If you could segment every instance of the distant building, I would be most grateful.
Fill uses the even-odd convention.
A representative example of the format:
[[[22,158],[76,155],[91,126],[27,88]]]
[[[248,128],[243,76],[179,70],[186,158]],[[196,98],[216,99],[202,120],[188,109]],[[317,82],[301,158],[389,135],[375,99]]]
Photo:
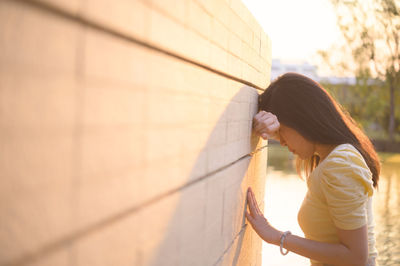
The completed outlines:
[[[319,82],[321,82],[333,84],[347,84],[352,85],[356,84],[356,78],[354,77],[320,77],[318,81]]]
[[[284,63],[278,59],[272,59],[271,76],[271,80],[275,79],[281,75],[288,72],[295,72],[306,76],[318,82],[325,82],[333,84],[351,84],[351,85],[355,84],[356,79],[353,77],[322,77],[318,75],[317,71],[317,67],[307,62],[297,63]]]
[[[272,59],[271,78],[272,81],[281,75],[288,72],[295,72],[306,76],[310,78],[315,80],[319,80],[319,78],[317,74],[317,70],[316,66],[314,66],[306,62],[300,63],[302,64],[296,63],[283,63],[281,60],[277,59]]]

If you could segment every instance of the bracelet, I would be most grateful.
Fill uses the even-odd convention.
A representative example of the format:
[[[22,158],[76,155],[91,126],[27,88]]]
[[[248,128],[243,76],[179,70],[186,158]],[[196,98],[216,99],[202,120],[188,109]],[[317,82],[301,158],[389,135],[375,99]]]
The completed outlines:
[[[284,232],[281,236],[280,241],[280,251],[282,255],[287,255],[289,252],[289,250],[286,250],[284,253],[283,248],[283,243],[287,235],[289,235],[292,233],[289,231]]]

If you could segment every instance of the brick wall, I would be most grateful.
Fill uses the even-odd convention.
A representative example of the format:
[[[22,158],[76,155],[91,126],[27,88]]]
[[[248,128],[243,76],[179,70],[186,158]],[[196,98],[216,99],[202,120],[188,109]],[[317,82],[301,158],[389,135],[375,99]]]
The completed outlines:
[[[270,70],[270,41],[254,18],[239,0],[40,0],[34,1],[2,0],[0,7],[0,265],[94,266],[99,265],[175,265],[261,265],[261,240],[244,221],[245,191],[252,185],[262,205],[266,164],[266,143],[251,133],[251,120],[257,109],[257,96],[268,86]]]

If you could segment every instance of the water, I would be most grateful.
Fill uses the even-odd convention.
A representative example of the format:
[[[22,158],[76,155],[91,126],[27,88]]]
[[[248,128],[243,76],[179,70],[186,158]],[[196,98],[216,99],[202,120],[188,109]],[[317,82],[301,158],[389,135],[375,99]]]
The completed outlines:
[[[282,231],[290,230],[294,234],[304,237],[304,236],[297,222],[297,214],[307,190],[306,183],[297,176],[293,166],[293,157],[287,149],[278,145],[270,145],[268,152],[268,161],[264,212],[266,217],[273,226]],[[400,265],[400,154],[379,154],[383,162],[378,191],[375,190],[373,206],[377,247],[379,253],[378,262],[380,266]],[[301,266],[310,265],[308,259],[290,252],[287,256],[282,256],[277,246],[263,243],[263,266],[281,266],[292,265]]]

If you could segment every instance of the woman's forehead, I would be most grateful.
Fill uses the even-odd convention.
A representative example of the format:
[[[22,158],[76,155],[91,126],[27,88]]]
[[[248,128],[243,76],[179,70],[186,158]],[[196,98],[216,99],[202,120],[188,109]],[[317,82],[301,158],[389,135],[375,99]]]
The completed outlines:
[[[292,128],[285,125],[281,124],[279,130],[280,135],[281,133],[286,134],[294,134],[298,133],[297,131]]]
[[[291,128],[289,127],[284,124],[280,123],[279,131],[280,130],[288,131],[287,130]]]

